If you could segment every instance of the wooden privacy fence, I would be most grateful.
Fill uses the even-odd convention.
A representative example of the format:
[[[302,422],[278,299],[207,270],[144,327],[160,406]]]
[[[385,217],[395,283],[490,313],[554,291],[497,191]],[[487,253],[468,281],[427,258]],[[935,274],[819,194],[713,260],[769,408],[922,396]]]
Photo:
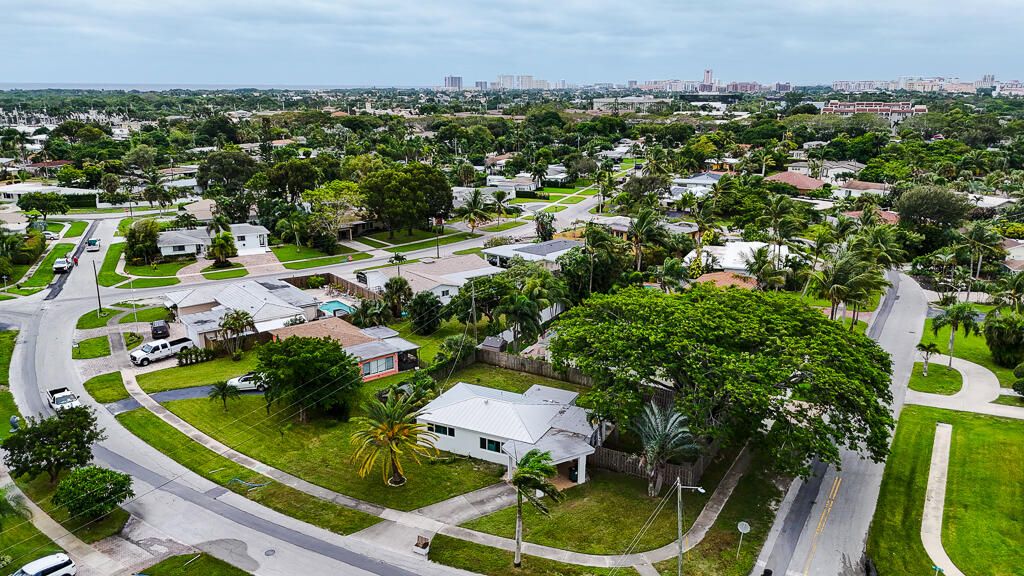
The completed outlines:
[[[588,467],[592,466],[610,470],[641,478],[647,478],[646,471],[640,462],[640,458],[636,455],[602,447],[596,447],[594,454],[588,456]],[[695,462],[679,465],[671,463],[666,465],[664,479],[667,484],[679,476],[685,485],[698,485],[706,469],[714,459],[718,451],[718,444],[714,443],[703,451]]]
[[[324,278],[326,282],[325,287],[332,285],[336,286],[343,292],[355,297],[363,299],[377,300],[381,298],[380,294],[368,289],[364,286],[328,272],[312,274],[282,278],[282,281],[286,282],[300,289],[307,289],[309,277],[318,276]]]
[[[507,369],[531,374],[547,378],[567,381],[582,386],[589,387],[593,385],[592,379],[577,369],[569,367],[565,372],[556,371],[553,365],[543,360],[523,357],[492,350],[477,348],[475,361]]]

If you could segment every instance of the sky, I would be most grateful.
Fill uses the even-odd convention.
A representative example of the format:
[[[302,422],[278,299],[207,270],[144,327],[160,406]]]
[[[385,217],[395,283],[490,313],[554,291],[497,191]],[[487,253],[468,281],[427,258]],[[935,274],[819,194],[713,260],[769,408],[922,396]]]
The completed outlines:
[[[788,0],[781,2],[751,0],[0,0],[0,53],[4,54],[0,83],[333,86],[437,86],[446,74],[463,76],[465,86],[503,74],[528,74],[538,78],[579,83],[661,79],[697,80],[709,66],[722,81],[789,81],[799,84],[818,84],[840,79],[894,79],[901,76],[957,76],[970,81],[992,72],[999,80],[1024,79],[1019,38],[1024,20],[1024,0]]]

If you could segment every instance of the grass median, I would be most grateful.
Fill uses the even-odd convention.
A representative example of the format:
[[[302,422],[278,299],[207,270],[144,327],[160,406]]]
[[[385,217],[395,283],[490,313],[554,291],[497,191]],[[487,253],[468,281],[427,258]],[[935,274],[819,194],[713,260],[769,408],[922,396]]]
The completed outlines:
[[[248,573],[223,561],[206,554],[186,554],[167,558],[156,564],[145,569],[141,574],[148,576],[248,576]]]
[[[54,279],[55,274],[53,268],[54,264],[57,259],[65,257],[74,249],[75,245],[70,243],[59,243],[54,246],[46,257],[39,265],[31,277],[21,283],[21,286],[28,288],[48,286]]]
[[[116,267],[119,262],[125,247],[125,242],[118,242],[110,245],[105,255],[100,269],[98,275],[98,281],[101,286],[107,287],[111,287],[129,279],[125,276],[121,275],[116,272]]]
[[[911,390],[928,393],[944,395],[953,395],[960,391],[962,384],[962,376],[960,372],[945,365],[932,362],[929,366],[927,377],[923,375],[923,363],[915,363],[908,385]]]
[[[524,555],[521,568],[513,567],[513,553],[483,545],[465,541],[441,534],[436,534],[431,541],[429,559],[434,562],[448,566],[491,576],[609,576],[613,574],[621,576],[636,576],[637,572],[631,568],[620,569],[587,567],[564,563],[548,559]]]
[[[84,384],[86,391],[98,402],[103,404],[110,403],[125,399],[130,396],[124,386],[121,373],[117,371],[96,376],[87,380]]]
[[[79,341],[72,349],[72,358],[77,360],[98,358],[111,355],[111,349],[108,336],[104,335]]]
[[[106,326],[109,320],[115,315],[123,311],[110,308],[101,308],[103,309],[93,310],[82,315],[78,320],[75,328],[83,330],[98,328]]]

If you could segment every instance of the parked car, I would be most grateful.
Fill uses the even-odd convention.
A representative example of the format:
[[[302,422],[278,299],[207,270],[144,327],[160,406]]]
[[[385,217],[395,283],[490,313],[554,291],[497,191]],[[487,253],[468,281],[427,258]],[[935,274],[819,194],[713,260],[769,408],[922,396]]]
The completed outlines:
[[[59,239],[60,235],[51,231],[44,231],[42,234],[45,240],[46,240],[50,241]]]
[[[59,412],[65,409],[82,406],[77,396],[66,387],[58,387],[60,388],[48,389],[47,392],[48,402],[55,411]]]
[[[173,340],[157,340],[144,344],[130,353],[130,360],[137,366],[146,366],[155,361],[174,356],[182,350],[193,347],[193,342],[188,338],[180,338]]]
[[[11,576],[75,576],[77,573],[77,568],[73,560],[65,553],[57,553],[38,559],[27,564],[17,571]]]
[[[170,337],[170,331],[168,323],[164,320],[159,320],[151,323],[151,335],[154,340],[164,339]]]
[[[91,252],[97,252],[101,250],[101,240],[96,238],[89,238],[86,243],[86,251]]]
[[[227,380],[227,384],[235,388],[240,391],[262,391],[266,388],[263,383],[259,381],[256,373],[251,372],[244,375]]]
[[[54,261],[53,267],[53,273],[65,273],[70,271],[75,266],[72,260],[68,258],[59,258]]]

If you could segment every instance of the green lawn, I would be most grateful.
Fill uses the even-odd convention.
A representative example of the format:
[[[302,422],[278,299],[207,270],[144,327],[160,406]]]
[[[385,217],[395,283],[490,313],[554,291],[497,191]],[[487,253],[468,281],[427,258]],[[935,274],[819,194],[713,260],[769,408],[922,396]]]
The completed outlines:
[[[436,245],[445,245],[462,241],[479,237],[480,234],[464,232],[442,237],[436,240],[433,239],[416,243],[394,247],[384,248],[390,252],[408,252],[425,249],[432,248]]]
[[[279,261],[283,263],[312,258],[319,258],[333,256],[312,247],[298,246],[291,244],[280,244],[270,248]],[[339,245],[339,250],[338,254],[348,254],[354,252],[349,248]]]
[[[76,238],[81,236],[85,231],[88,227],[89,223],[85,221],[75,221],[70,224],[67,232],[62,236],[65,238]]]
[[[437,331],[425,336],[415,334],[412,330],[412,323],[405,320],[394,322],[389,326],[399,332],[401,337],[421,346],[419,353],[419,359],[429,364],[435,356],[443,340],[449,336],[467,333],[466,326],[462,324],[453,318],[441,324]],[[477,326],[480,332],[484,331],[486,322],[482,322]],[[467,334],[472,335],[472,327]]]
[[[556,213],[565,210],[568,206],[560,205],[554,205],[546,207],[541,211],[551,213]]]
[[[76,329],[91,329],[106,326],[108,321],[115,315],[123,311],[110,308],[101,308],[98,313],[95,309],[81,316],[76,323]]]
[[[162,306],[152,308],[138,309],[134,311],[130,311],[119,320],[119,324],[126,324],[136,322],[153,322],[159,320],[167,320],[170,313],[168,309]]]
[[[558,187],[546,186],[541,189],[538,192],[550,194],[563,195],[561,196],[573,194],[577,191],[576,187],[567,188],[565,187]]]
[[[358,268],[357,272],[361,272],[386,268],[395,267],[398,265],[388,263],[359,269]],[[420,262],[420,259],[408,259],[400,264],[404,266]]]
[[[369,253],[352,253],[350,254],[333,256],[311,260],[296,261],[284,263],[285,268],[293,270],[298,270],[333,265],[346,262],[363,260],[373,258]]]
[[[79,341],[77,347],[72,348],[72,359],[89,359],[107,356],[111,354],[111,350],[108,336],[104,335]]]
[[[510,201],[510,204],[515,205],[525,204],[532,203],[545,203],[552,202],[552,199],[546,198],[527,198],[516,198]]]
[[[248,573],[214,557],[204,554],[185,554],[187,555],[172,556],[142,571],[147,576],[193,576],[197,575],[208,576],[248,576]]]
[[[380,521],[375,517],[328,502],[271,480],[207,449],[145,409],[137,409],[117,416],[120,423],[132,433],[192,471],[247,498],[279,512],[339,534],[349,534],[363,529]],[[236,478],[254,484],[270,483],[266,486],[251,490],[232,480]]]
[[[1016,379],[1013,375],[1012,368],[1007,368],[996,365],[982,334],[965,336],[962,329],[955,335],[954,356],[983,366],[993,371],[999,380],[1002,387],[1009,388]],[[926,319],[921,343],[935,342],[943,354],[948,353],[948,344],[950,329],[946,327],[939,331],[937,335],[933,334],[932,319]]]
[[[360,243],[364,244],[372,248],[383,248],[389,246],[388,243],[379,241],[372,238],[368,236],[357,236],[354,241]]]
[[[964,573],[1000,576],[1018,576],[1024,561],[1024,524],[1021,520],[1021,471],[1024,467],[1024,421],[916,406],[906,406],[903,410],[885,471],[877,507],[868,540],[868,552],[882,574],[928,574],[932,563],[923,548],[920,537],[921,521],[936,421],[952,424],[953,432],[943,525],[943,545],[952,560]]]
[[[620,576],[636,576],[635,569],[629,568],[616,570],[605,568],[584,567],[526,555],[522,559],[522,566],[518,569],[513,567],[513,553],[483,545],[464,541],[438,533],[432,538],[429,555],[431,561],[448,566],[491,576],[609,576],[613,574]]]
[[[210,280],[220,280],[238,278],[243,277],[248,275],[248,270],[239,266],[219,271],[209,272],[202,272],[203,277]]]
[[[483,247],[476,247],[472,248],[458,250],[453,252],[454,255],[464,255],[473,254],[482,255]]]
[[[914,366],[912,374],[908,385],[911,390],[928,393],[946,395],[953,395],[960,391],[962,384],[962,376],[960,372],[945,365],[930,362],[928,376],[923,376],[923,363],[917,362]]]
[[[254,351],[246,352],[240,361],[234,361],[229,357],[221,357],[210,361],[188,366],[176,366],[174,358],[162,362],[172,367],[137,375],[137,382],[144,391],[151,393],[182,388],[205,385],[221,380],[226,380],[252,371],[256,363],[256,355]]]
[[[594,196],[600,193],[600,189],[596,188],[581,189],[577,194],[583,196]]]
[[[76,245],[69,243],[58,243],[52,249],[43,261],[39,265],[33,275],[25,281],[20,284],[24,287],[44,287],[49,285],[54,279],[53,265],[58,258],[63,258],[73,250]]]
[[[176,285],[180,283],[179,279],[172,277],[153,277],[151,278],[144,278],[130,279],[126,282],[115,287],[122,289],[137,289],[163,287]]]
[[[98,402],[104,404],[118,401],[130,397],[124,386],[120,371],[98,375],[89,379],[84,384],[85,390]]]
[[[559,201],[559,204],[566,205],[577,204],[586,199],[582,196],[568,196]]]
[[[523,221],[515,220],[510,220],[499,223],[481,228],[481,230],[488,232],[499,232],[518,227],[523,225],[525,223]]]
[[[1017,396],[1013,395],[1001,395],[991,403],[997,404],[1020,407],[1024,407],[1024,397]]]
[[[53,494],[57,487],[57,483],[51,484],[47,473],[43,473],[30,481],[25,476],[15,480],[19,488],[34,502],[52,518],[84,542],[92,543],[120,533],[121,529],[130,516],[128,512],[120,508],[99,519],[91,519],[53,504],[52,499]]]
[[[144,340],[143,336],[141,334],[133,332],[123,332],[122,336],[126,349],[130,351],[142,344]]]
[[[151,277],[172,277],[176,275],[179,270],[195,262],[194,258],[193,260],[178,260],[146,265],[125,265],[125,272],[134,276]]]
[[[550,379],[521,372],[513,371],[482,363],[476,363],[455,372],[450,379],[451,383],[462,382],[518,393],[523,393],[533,385],[538,384],[550,387],[580,392],[583,388],[567,381]]]
[[[59,233],[63,230],[65,226],[63,222],[50,221],[46,223],[46,231],[50,232]]]
[[[102,265],[98,274],[98,282],[103,286],[110,287],[129,279],[126,277],[115,272],[116,268],[125,247],[125,242],[118,242],[110,245],[104,257]]]
[[[172,401],[165,404],[166,408],[214,438],[253,458],[322,486],[357,498],[402,510],[411,510],[499,482],[505,467],[466,458],[434,463],[428,460],[418,464],[409,457],[402,463],[409,481],[402,487],[388,487],[382,477],[379,466],[365,478],[360,478],[352,461],[354,449],[349,440],[355,424],[321,417],[315,417],[305,424],[297,422],[293,409],[283,404],[267,414],[264,399],[259,396],[244,396],[229,403],[229,412],[225,413],[220,404],[204,399]]]
[[[14,330],[0,331],[0,386],[9,386],[9,369],[15,347],[18,331]]]
[[[367,238],[372,239],[385,244],[394,245],[420,241],[433,238],[437,235],[437,231],[432,229],[430,230],[414,229],[411,234],[405,228],[401,230],[395,230],[392,238],[389,231],[381,231],[360,237],[362,241]],[[441,233],[442,235],[451,234],[457,232],[455,229],[445,227]]]

